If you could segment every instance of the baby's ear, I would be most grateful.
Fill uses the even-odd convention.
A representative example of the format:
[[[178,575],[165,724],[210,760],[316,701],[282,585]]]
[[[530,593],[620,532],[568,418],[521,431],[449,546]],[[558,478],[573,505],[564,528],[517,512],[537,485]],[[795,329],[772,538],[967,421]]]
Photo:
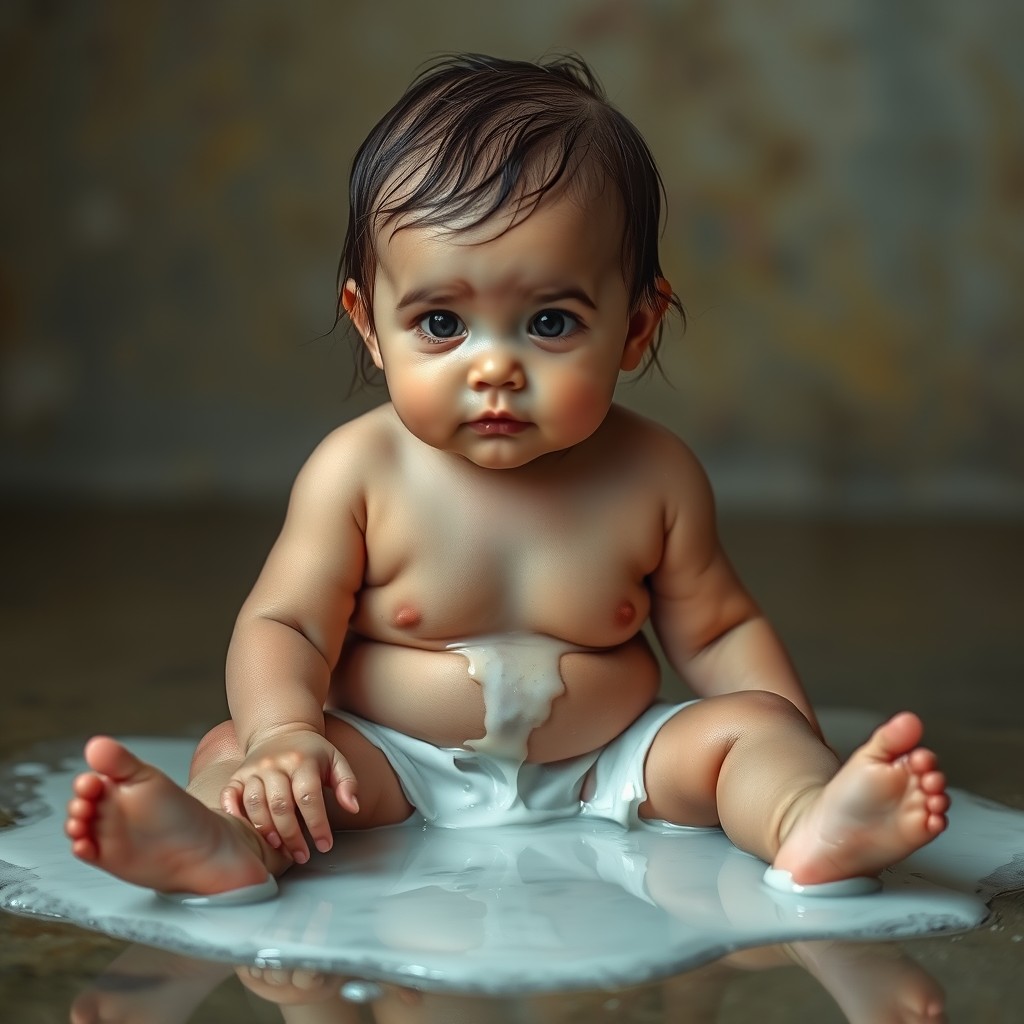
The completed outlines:
[[[383,369],[377,338],[370,321],[370,316],[363,295],[353,279],[347,279],[341,291],[341,303],[346,313],[361,337],[368,350],[375,365],[379,369]]]
[[[670,301],[672,293],[671,285],[665,278],[657,278],[657,299],[654,306],[644,303],[631,315],[620,368],[626,372],[636,369],[649,349]]]

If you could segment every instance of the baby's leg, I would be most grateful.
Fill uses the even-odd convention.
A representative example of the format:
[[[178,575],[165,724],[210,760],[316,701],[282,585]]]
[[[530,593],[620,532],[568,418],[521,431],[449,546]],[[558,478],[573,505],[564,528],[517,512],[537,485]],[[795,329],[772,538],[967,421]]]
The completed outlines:
[[[287,853],[268,844],[247,821],[220,810],[220,793],[242,759],[230,722],[213,729],[201,742],[195,756],[188,790],[182,789],[162,772],[140,760],[114,739],[98,736],[87,744],[84,757],[92,770],[76,778],[65,827],[74,855],[132,883],[166,891],[212,894],[257,884],[284,871],[293,862]],[[412,811],[384,754],[349,725],[328,717],[328,738],[343,752],[359,781],[360,812],[352,815],[331,802],[332,824],[338,828],[358,828],[397,823]]]
[[[873,874],[905,857],[943,831],[948,799],[934,753],[916,746],[923,731],[919,720],[911,714],[897,715],[875,732],[842,768],[793,704],[771,693],[744,691],[710,699],[685,708],[665,724],[652,746],[644,770],[649,799],[639,808],[642,816],[695,825],[720,824],[736,845],[791,873],[799,884],[814,884]]]

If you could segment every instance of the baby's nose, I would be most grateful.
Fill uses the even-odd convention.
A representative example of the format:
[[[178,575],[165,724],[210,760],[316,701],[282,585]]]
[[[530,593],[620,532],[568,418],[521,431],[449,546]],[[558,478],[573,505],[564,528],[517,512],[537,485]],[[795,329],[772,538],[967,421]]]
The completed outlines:
[[[516,390],[523,388],[525,384],[525,373],[520,359],[508,346],[492,345],[478,355],[472,362],[469,372],[469,385],[475,390],[484,390],[490,388],[506,388]]]

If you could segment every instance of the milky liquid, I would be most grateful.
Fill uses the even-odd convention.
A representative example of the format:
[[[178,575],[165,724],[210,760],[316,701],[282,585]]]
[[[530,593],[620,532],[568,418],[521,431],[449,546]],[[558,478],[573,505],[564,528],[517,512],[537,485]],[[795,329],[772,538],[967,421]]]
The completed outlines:
[[[465,656],[469,664],[468,674],[481,685],[485,708],[485,734],[482,738],[466,741],[466,746],[492,756],[522,763],[526,756],[528,739],[532,730],[548,720],[552,703],[565,689],[560,672],[560,660],[563,654],[587,650],[550,636],[535,634],[502,634],[453,643],[447,649]]]
[[[466,740],[465,747],[492,757],[500,768],[511,791],[515,793],[517,776],[526,758],[530,733],[549,719],[552,702],[566,690],[560,672],[560,660],[563,654],[587,650],[550,636],[535,634],[501,634],[448,645],[447,649],[467,657],[469,675],[480,684],[485,708],[483,738]]]
[[[49,921],[56,919],[193,956],[261,966],[314,969],[349,977],[385,980],[426,990],[501,994],[629,986],[689,969],[738,949],[818,938],[893,939],[975,927],[987,917],[985,898],[1024,886],[1024,814],[954,790],[949,829],[933,843],[883,874],[883,891],[859,897],[806,899],[770,890],[761,880],[765,864],[735,848],[720,832],[664,834],[581,818],[538,825],[456,829],[409,825],[338,835],[334,850],[284,875],[278,900],[251,906],[207,908],[177,907],[72,858],[63,831],[63,813],[73,778],[85,765],[68,749],[0,770],[0,804],[25,816],[16,826],[0,831],[0,908]],[[137,754],[183,782],[194,745],[188,740],[127,739]],[[835,724],[823,716],[831,739]]]
[[[468,750],[485,756],[485,760],[474,759],[465,766],[473,772],[474,781],[465,781],[466,799],[473,810],[472,824],[495,824],[527,821],[537,817],[524,803],[519,784],[531,732],[551,717],[551,703],[566,690],[559,667],[562,654],[588,649],[543,634],[506,633],[448,644],[446,649],[463,655],[469,664],[469,677],[479,683],[483,701],[483,735],[478,739],[467,739],[463,745]],[[467,819],[459,794],[434,792],[433,797],[439,806],[456,805],[464,823]],[[495,780],[488,782],[486,777],[493,774]]]

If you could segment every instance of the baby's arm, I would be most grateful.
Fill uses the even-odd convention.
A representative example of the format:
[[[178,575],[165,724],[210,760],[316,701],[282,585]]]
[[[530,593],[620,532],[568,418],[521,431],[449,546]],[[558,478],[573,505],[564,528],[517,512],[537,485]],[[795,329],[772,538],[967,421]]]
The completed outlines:
[[[326,738],[323,709],[334,664],[338,659],[364,569],[363,506],[359,466],[343,428],[329,437],[313,454],[295,482],[284,526],[252,591],[239,613],[228,654],[226,679],[229,708],[244,759],[224,793],[224,809],[248,817],[274,846],[282,845],[303,861],[308,854],[296,808],[319,849],[329,849],[332,841],[322,789],[332,789],[342,807],[356,812],[355,777],[342,756]]]
[[[672,465],[664,477],[670,481],[666,507],[666,532],[662,560],[652,576],[652,621],[668,660],[700,697],[744,690],[768,690],[786,697],[806,716],[820,736],[820,728],[806,694],[777,635],[739,579],[722,548],[717,534],[713,495],[701,465],[683,444],[672,438],[664,453]]]

